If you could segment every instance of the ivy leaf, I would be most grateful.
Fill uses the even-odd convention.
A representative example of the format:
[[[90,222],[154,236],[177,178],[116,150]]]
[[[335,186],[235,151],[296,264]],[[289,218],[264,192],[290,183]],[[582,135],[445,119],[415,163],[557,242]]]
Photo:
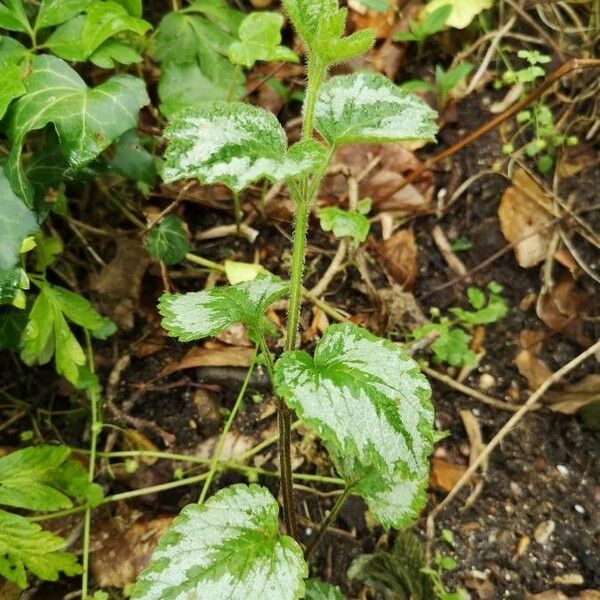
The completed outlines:
[[[162,261],[168,265],[176,264],[182,260],[189,251],[190,247],[185,231],[183,222],[178,216],[170,214],[165,217],[161,222],[150,231],[145,240],[145,245],[151,255],[157,260]]]
[[[316,579],[310,579],[306,581],[306,591],[305,600],[347,600],[338,587],[321,581]]]
[[[259,274],[255,279],[230,286],[213,288],[199,292],[193,292],[185,294],[164,294],[159,301],[159,311],[163,318],[162,325],[171,335],[184,342],[195,340],[216,335],[231,325],[241,323],[247,326],[251,337],[256,338],[263,325],[264,313],[271,304],[288,294],[288,284],[275,276]]]
[[[141,182],[149,186],[154,186],[158,176],[154,156],[144,148],[136,130],[130,130],[122,135],[117,141],[114,146],[114,155],[110,163],[111,168],[115,170],[124,177],[132,181]]]
[[[19,97],[25,93],[25,87],[22,81],[22,70],[20,66],[15,64],[1,65],[0,66],[3,72],[3,79],[2,86],[0,89],[0,119],[2,119],[9,105],[12,100]]]
[[[433,411],[430,401],[430,387],[415,361],[401,348],[355,325],[346,324],[329,327],[315,349],[314,357],[302,351],[285,352],[275,365],[275,385],[278,393],[303,421],[318,431],[337,469],[355,493],[363,497],[374,515],[386,527],[400,528],[415,519],[425,500],[424,488],[428,467],[428,457],[434,444]]]
[[[17,100],[9,112],[8,121],[8,134],[12,149],[7,165],[7,172],[15,192],[30,203],[33,198],[33,192],[19,161],[23,143],[28,132],[43,128],[49,123],[53,123],[57,131],[61,147],[71,167],[75,169],[82,169],[124,132],[136,126],[139,109],[149,102],[144,83],[140,80],[127,75],[114,76],[95,88],[88,88],[83,80],[66,62],[48,54],[32,57],[31,73],[25,80],[26,94]]]
[[[244,103],[211,102],[197,109],[189,109],[178,114],[166,129],[165,135],[170,142],[165,155],[164,181],[169,182],[185,178],[196,178],[206,184],[222,183],[239,192],[251,182],[265,178],[271,181],[276,181],[293,178],[316,169],[324,159],[324,148],[313,140],[297,143],[288,153],[285,133],[273,114],[262,109]]]
[[[105,42],[119,33],[130,32],[142,36],[152,27],[148,22],[130,15],[124,7],[117,2],[96,0],[85,8],[85,15],[80,15],[58,27],[46,41],[46,46],[56,55],[66,60],[73,61],[84,61]]]
[[[434,140],[437,131],[436,114],[424,101],[399,88],[383,75],[365,72],[333,77],[323,85],[318,96],[315,112],[315,127],[331,145],[337,145],[349,143],[376,142],[395,142],[413,140]]]
[[[295,53],[290,49],[281,45],[281,30],[284,20],[282,14],[271,12],[256,12],[248,15],[241,24],[238,33],[240,40],[233,43],[229,49],[228,54],[230,61],[251,69],[257,61],[276,61],[297,63],[299,59]]]
[[[427,13],[431,13],[439,8],[443,6],[450,5],[453,9],[446,21],[446,25],[460,29],[466,28],[478,14],[492,6],[494,0],[433,0],[426,5],[425,9]]]
[[[373,45],[375,38],[372,29],[364,29],[354,32],[351,36],[343,37],[347,13],[347,9],[339,9],[337,0],[284,0],[284,6],[294,26],[304,41],[311,54],[312,54],[329,64],[346,60],[364,53]]]
[[[203,505],[191,504],[185,507],[166,534],[160,539],[149,566],[142,574],[133,591],[132,600],[166,600],[224,598],[231,600],[261,599],[266,600],[295,600],[304,596],[303,578],[309,573],[301,549],[293,539],[278,533],[278,503],[265,488],[257,485],[237,484],[219,491]]]
[[[13,192],[4,172],[0,167],[0,270],[10,269],[17,262],[20,248],[24,238],[38,230],[38,225],[34,215],[27,207]]]
[[[68,577],[81,573],[81,569],[74,554],[62,550],[66,545],[65,540],[47,531],[42,530],[40,526],[19,515],[0,510],[0,575],[17,584],[22,590],[27,587],[26,568],[36,576],[44,580],[57,581],[60,572],[64,572]]]
[[[344,210],[337,207],[333,206],[324,208],[318,211],[318,216],[321,226],[324,231],[332,231],[337,238],[351,237],[356,241],[361,243],[365,241],[370,228],[369,220],[363,215],[358,212]]]

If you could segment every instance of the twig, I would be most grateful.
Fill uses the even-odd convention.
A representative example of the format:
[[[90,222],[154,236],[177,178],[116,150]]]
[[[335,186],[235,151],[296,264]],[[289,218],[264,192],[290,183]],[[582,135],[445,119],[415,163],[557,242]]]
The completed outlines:
[[[311,294],[316,297],[322,296],[328,288],[336,274],[342,269],[347,251],[347,243],[346,239],[341,239],[338,246],[337,251],[327,269],[319,281],[310,291]]]
[[[453,251],[449,242],[444,232],[440,226],[436,225],[432,231],[432,235],[433,239],[447,264],[452,270],[456,274],[468,282],[470,278],[468,275],[468,271],[464,264]]]
[[[550,376],[542,384],[496,434],[485,447],[474,462],[468,467],[445,498],[428,516],[428,532],[433,533],[433,525],[435,517],[446,508],[464,486],[471,478],[480,466],[484,464],[492,452],[514,428],[527,412],[528,413],[549,388],[578,366],[589,357],[594,355],[600,348],[600,338],[598,341]]]

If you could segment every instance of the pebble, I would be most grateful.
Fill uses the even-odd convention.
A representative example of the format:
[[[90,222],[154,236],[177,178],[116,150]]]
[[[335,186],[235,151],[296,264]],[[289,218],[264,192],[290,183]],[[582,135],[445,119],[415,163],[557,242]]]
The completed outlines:
[[[543,545],[547,542],[554,531],[556,526],[555,522],[551,520],[547,520],[540,523],[536,528],[534,532],[534,538],[536,542]]]
[[[559,465],[556,466],[557,469],[562,476],[565,477],[569,474],[569,471],[567,467],[559,464]]]
[[[581,574],[576,572],[572,572],[557,576],[554,579],[554,583],[560,585],[581,585],[584,583],[584,579]]]
[[[483,391],[488,391],[496,386],[496,379],[491,375],[487,373],[483,373],[479,379],[479,388]]]
[[[579,513],[580,514],[585,514],[586,512],[584,507],[578,504],[575,504],[574,507],[575,511]]]

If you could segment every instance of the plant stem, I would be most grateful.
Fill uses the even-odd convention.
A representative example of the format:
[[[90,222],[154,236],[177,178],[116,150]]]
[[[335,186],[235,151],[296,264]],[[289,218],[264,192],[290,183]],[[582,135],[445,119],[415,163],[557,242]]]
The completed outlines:
[[[93,483],[95,476],[95,466],[97,446],[97,439],[102,427],[102,422],[99,413],[99,403],[98,390],[95,386],[91,386],[89,390],[89,396],[91,407],[90,450],[88,473],[88,483]],[[88,505],[85,509],[83,536],[82,581],[81,586],[82,598],[86,598],[88,594],[89,576],[89,562],[91,523],[92,508]],[[94,361],[90,335],[87,329],[85,331],[88,367],[92,374],[94,373]]]
[[[305,554],[305,558],[308,559],[322,538],[330,524],[334,521],[345,502],[350,495],[352,490],[352,486],[345,488],[343,494],[339,496],[334,505],[329,513],[321,522],[318,529],[310,540],[306,548]]]
[[[229,87],[227,95],[227,101],[230,102],[233,100],[234,92],[235,92],[236,80],[241,72],[241,66],[238,64],[236,64],[232,73],[231,74],[231,78]]]
[[[242,222],[243,217],[240,200],[239,193],[234,191],[233,193],[234,213],[237,232],[238,236],[240,233],[240,229]]]
[[[327,71],[327,65],[318,57],[314,57],[310,56],[308,60],[307,69],[307,75],[308,79],[305,100],[303,110],[304,117],[303,126],[302,139],[304,140],[312,138],[314,123],[314,118],[316,102],[318,93],[324,78]]]
[[[221,435],[213,456],[208,476],[205,481],[197,504],[202,504],[206,498],[211,483],[218,467],[227,435],[240,408],[243,399],[255,364],[256,350],[245,378]]]

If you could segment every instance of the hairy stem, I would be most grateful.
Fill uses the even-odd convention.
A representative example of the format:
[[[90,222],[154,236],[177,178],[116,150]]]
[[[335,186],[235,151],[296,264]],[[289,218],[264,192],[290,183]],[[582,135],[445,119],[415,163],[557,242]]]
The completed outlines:
[[[307,83],[306,94],[303,109],[303,117],[304,115],[302,140],[311,139],[313,132],[315,108],[318,93],[326,73],[327,69],[327,65],[318,57],[311,57],[308,58],[307,71],[307,75],[308,79]]]
[[[318,529],[308,543],[305,553],[305,558],[308,559],[318,545],[330,524],[334,521],[348,497],[351,495],[352,487],[345,487],[343,494],[340,495],[329,513],[321,522]]]

